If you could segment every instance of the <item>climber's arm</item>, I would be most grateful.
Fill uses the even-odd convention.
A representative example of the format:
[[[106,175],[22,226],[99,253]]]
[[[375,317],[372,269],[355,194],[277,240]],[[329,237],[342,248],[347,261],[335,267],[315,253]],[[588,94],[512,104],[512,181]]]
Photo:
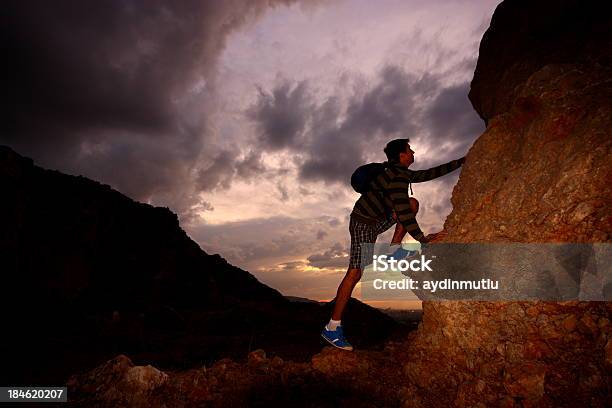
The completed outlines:
[[[396,245],[401,244],[401,243],[407,232],[403,225],[399,222],[397,222],[395,228],[391,243],[391,245]],[[397,216],[393,212],[393,218],[397,220]]]
[[[447,174],[459,168],[465,162],[465,157],[455,160],[449,162],[426,170],[420,170],[410,171],[411,177],[411,182],[415,183],[428,181],[442,176]]]
[[[416,241],[425,242],[425,237],[416,220],[416,214],[412,211],[408,194],[408,180],[405,178],[396,178],[390,183],[389,183],[387,191],[391,200],[397,221],[402,225],[404,231],[395,231],[403,237],[407,231]],[[396,237],[394,236],[394,242]]]

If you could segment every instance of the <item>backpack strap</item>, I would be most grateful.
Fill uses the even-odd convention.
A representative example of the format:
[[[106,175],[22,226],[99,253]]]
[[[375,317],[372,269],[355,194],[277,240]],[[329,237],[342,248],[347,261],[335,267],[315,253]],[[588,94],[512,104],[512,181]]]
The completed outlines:
[[[385,163],[384,161],[385,167],[386,165],[385,171],[390,178],[392,179],[398,176],[399,172],[394,168],[392,164],[391,164],[386,161]],[[387,218],[387,219],[391,220],[393,210],[392,206],[391,208],[387,207],[387,201],[391,202],[391,200],[387,194],[386,191],[383,191],[383,195],[385,198],[385,211]]]

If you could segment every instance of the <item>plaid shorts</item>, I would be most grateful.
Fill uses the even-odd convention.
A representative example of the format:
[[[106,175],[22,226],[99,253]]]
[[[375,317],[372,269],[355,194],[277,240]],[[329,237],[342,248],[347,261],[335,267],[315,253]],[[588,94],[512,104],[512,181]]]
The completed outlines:
[[[398,222],[393,219],[386,219],[381,221],[376,224],[367,224],[359,221],[351,216],[350,219],[349,229],[351,240],[349,268],[362,269],[372,262],[373,250],[373,245],[364,245],[362,248],[362,244],[374,244],[378,235],[386,231]],[[367,260],[366,264],[362,266],[362,259]]]

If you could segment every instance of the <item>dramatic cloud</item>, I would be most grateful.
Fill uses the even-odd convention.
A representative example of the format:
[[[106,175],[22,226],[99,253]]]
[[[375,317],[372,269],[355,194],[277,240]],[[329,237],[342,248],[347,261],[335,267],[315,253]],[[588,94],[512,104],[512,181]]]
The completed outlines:
[[[343,250],[348,252],[348,227],[334,217],[323,215],[307,219],[301,219],[293,217],[277,216],[251,219],[246,221],[230,222],[218,225],[202,225],[192,228],[191,236],[199,242],[205,250],[211,253],[220,253],[231,262],[243,266],[252,271],[273,264],[287,262],[296,257],[304,259],[316,252],[325,253],[331,246],[336,251]],[[322,237],[314,239],[318,234]]]
[[[72,173],[80,173],[110,184],[136,199],[163,203],[182,213],[189,212],[191,206],[205,205],[197,196],[198,188],[228,187],[237,160],[227,160],[227,153],[219,149],[212,139],[210,118],[216,111],[216,64],[230,34],[255,19],[272,6],[293,3],[289,0],[227,1],[175,1],[155,0],[143,2],[122,1],[80,2],[58,0],[53,2],[9,1],[3,3],[2,40],[6,73],[3,97],[10,121],[3,121],[0,141],[33,158],[40,164]],[[212,174],[204,176],[199,162],[207,163]],[[238,156],[242,149],[230,153]]]
[[[380,151],[386,142],[394,138],[405,137],[415,133],[418,127],[418,113],[420,109],[416,103],[418,98],[424,98],[437,87],[437,79],[430,76],[417,77],[396,66],[387,66],[382,69],[376,84],[363,95],[357,95],[352,98],[343,112],[338,106],[325,106],[316,114],[312,129],[312,142],[310,146],[309,155],[301,168],[301,176],[305,179],[346,182],[356,166],[366,161],[372,154],[373,150]]]
[[[346,268],[348,261],[347,248],[337,242],[328,249],[321,253],[311,255],[307,259],[309,265],[320,269],[327,268]]]
[[[246,114],[258,124],[259,130],[258,134],[261,144],[265,149],[274,150],[290,147],[298,147],[307,118],[307,113],[311,109],[308,105],[310,101],[306,91],[306,81],[298,83],[292,90],[289,83],[285,82],[275,89],[271,95],[259,88],[260,97],[257,104]]]
[[[469,91],[469,83],[467,82],[461,84],[443,89],[438,94],[428,110],[424,119],[427,127],[429,128],[430,136],[440,141],[452,142],[455,146],[450,153],[455,154],[460,154],[464,153],[474,140],[476,136],[480,135],[485,129],[483,121],[475,115],[472,107],[468,100],[467,95]]]
[[[248,116],[257,123],[262,149],[268,148],[292,150],[303,157],[299,169],[299,176],[304,181],[317,181],[346,183],[355,167],[373,158],[373,151],[379,157],[383,146],[391,139],[402,137],[414,138],[429,146],[437,146],[439,151],[431,151],[428,160],[418,164],[435,165],[464,154],[467,148],[484,129],[484,124],[474,112],[467,98],[469,87],[468,82],[443,88],[440,76],[427,74],[418,77],[397,66],[384,66],[373,85],[351,96],[346,104],[332,95],[318,105],[313,92],[308,92],[306,81],[302,81],[293,88],[284,81],[269,93],[261,91],[258,100],[248,111]]]
[[[235,153],[227,151],[222,151],[215,157],[209,166],[201,168],[198,174],[197,182],[200,188],[205,191],[212,190],[216,188],[228,188],[233,177]]]

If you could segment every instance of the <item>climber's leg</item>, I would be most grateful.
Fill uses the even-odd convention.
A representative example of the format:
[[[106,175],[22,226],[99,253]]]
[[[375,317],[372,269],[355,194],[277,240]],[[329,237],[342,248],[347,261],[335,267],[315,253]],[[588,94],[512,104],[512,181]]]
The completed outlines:
[[[399,222],[397,222],[392,240],[392,244],[397,244],[401,243],[402,239],[405,237],[406,231],[403,225]],[[409,203],[412,211],[415,215],[419,209],[419,201],[414,198],[410,196]],[[394,218],[396,218],[394,212],[393,214]]]
[[[406,233],[406,231],[403,225],[399,222],[398,223],[397,221],[392,240],[392,244],[400,244],[402,240]]]
[[[418,212],[419,208],[419,204],[418,200],[413,197],[410,197],[409,199],[410,205],[412,212],[416,214]]]
[[[333,312],[331,318],[334,320],[341,320],[342,314],[354,288],[361,278],[362,274],[362,270],[359,268],[355,268],[349,267],[337,290]]]
[[[366,253],[362,253],[362,251],[370,252],[372,250],[371,246],[376,240],[378,232],[378,226],[370,225],[362,223],[351,217],[350,220],[349,229],[351,240],[351,244],[349,258],[349,265],[346,274],[343,278],[338,288],[331,320],[340,320],[347,302],[351,295],[354,288],[361,278],[363,269],[362,260],[372,258]]]
[[[392,218],[384,220],[374,225],[365,224],[351,217],[349,228],[351,239],[351,245],[348,269],[338,288],[334,303],[334,306],[330,322],[323,329],[321,334],[324,339],[334,346],[342,349],[349,350],[353,349],[349,342],[344,338],[341,320],[344,310],[350,298],[354,288],[361,278],[363,269],[366,265],[361,262],[371,260],[373,252],[373,245],[379,232],[390,228],[396,222]]]

